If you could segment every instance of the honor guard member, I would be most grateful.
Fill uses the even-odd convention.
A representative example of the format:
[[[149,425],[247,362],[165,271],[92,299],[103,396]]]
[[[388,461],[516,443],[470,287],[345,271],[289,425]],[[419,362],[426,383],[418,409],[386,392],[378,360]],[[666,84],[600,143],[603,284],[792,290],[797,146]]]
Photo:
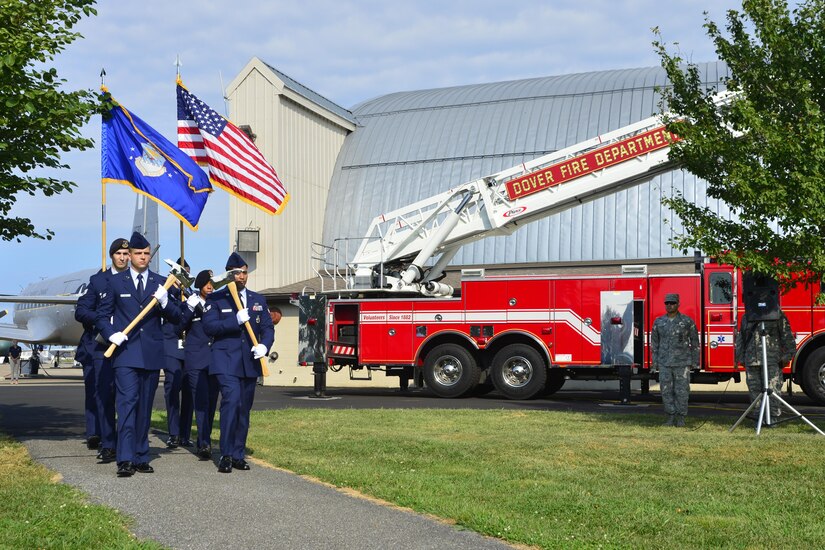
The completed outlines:
[[[182,308],[182,325],[186,333],[184,348],[185,353],[184,366],[184,386],[191,394],[190,399],[194,405],[195,422],[197,427],[197,455],[202,460],[212,459],[211,436],[218,395],[218,384],[215,376],[208,373],[211,360],[211,339],[204,331],[202,319],[207,298],[214,290],[211,282],[212,272],[206,269],[197,274],[194,285],[198,292],[187,299],[186,307]],[[182,410],[181,422],[181,433],[185,435],[191,432],[192,416],[191,411],[187,414]]]
[[[216,376],[221,393],[220,415],[220,445],[221,455],[218,472],[229,473],[233,468],[248,471],[249,467],[245,459],[245,447],[249,426],[249,419],[258,377],[263,375],[259,359],[265,358],[274,341],[274,330],[265,299],[260,295],[247,289],[247,264],[238,253],[233,252],[226,263],[226,270],[240,268],[241,272],[235,278],[242,306],[238,311],[228,289],[223,289],[210,295],[206,302],[206,307],[202,322],[205,333],[213,339],[210,373]],[[253,347],[244,325],[249,322],[259,344]]]
[[[167,443],[167,448],[176,448],[180,445],[191,446],[192,444],[189,438],[190,433],[181,434],[182,416],[188,414],[190,427],[191,423],[192,408],[188,391],[183,393],[184,376],[183,371],[184,353],[183,328],[180,323],[174,323],[166,320],[162,320],[166,361],[164,368],[164,394],[167,416],[167,429],[169,436]],[[181,303],[181,292],[174,287],[169,290],[169,298],[179,304]],[[182,266],[188,274],[191,267],[180,257],[176,263]],[[180,438],[183,434],[185,441]]]
[[[693,320],[689,317],[679,312],[679,294],[671,293],[665,295],[665,304],[666,314],[655,319],[651,332],[652,367],[658,370],[661,393],[665,411],[668,417],[664,425],[671,426],[684,427],[687,413],[690,384],[690,371],[692,367],[698,367],[700,352],[697,328]]]
[[[117,476],[126,478],[137,472],[150,473],[154,471],[149,462],[149,446],[148,437],[152,405],[159,378],[159,371],[165,364],[161,318],[178,323],[180,319],[180,309],[169,297],[164,286],[164,278],[148,269],[151,256],[150,244],[140,233],[134,232],[130,239],[130,266],[128,270],[110,277],[105,297],[102,301],[96,325],[105,339],[119,347],[111,358],[115,374],[117,424]],[[122,332],[154,297],[158,302],[127,335]]]
[[[112,261],[111,267],[93,275],[90,279],[84,294],[79,297],[75,311],[75,319],[83,325],[84,330],[77,348],[75,360],[82,364],[86,389],[86,424],[87,434],[92,433],[97,435],[87,438],[87,446],[92,449],[99,444],[100,450],[96,458],[103,463],[109,463],[116,459],[115,402],[114,373],[110,359],[104,358],[104,353],[109,344],[97,339],[98,331],[95,327],[95,323],[101,303],[106,296],[109,278],[128,269],[129,261],[129,241],[123,238],[113,240],[109,248],[109,255]],[[95,431],[90,433],[91,415],[99,428]]]
[[[751,400],[755,400],[761,393],[763,382],[762,363],[763,359],[760,329],[760,321],[752,320],[747,311],[741,320],[739,329],[735,338],[735,357],[737,364],[744,365],[746,373],[746,380]],[[782,369],[793,357],[796,351],[796,342],[788,319],[784,313],[780,311],[780,318],[776,320],[764,321],[766,333],[765,338],[767,360],[768,386],[775,393],[780,394],[783,381]],[[781,413],[781,408],[777,403],[772,405],[769,400],[771,425],[777,424]]]

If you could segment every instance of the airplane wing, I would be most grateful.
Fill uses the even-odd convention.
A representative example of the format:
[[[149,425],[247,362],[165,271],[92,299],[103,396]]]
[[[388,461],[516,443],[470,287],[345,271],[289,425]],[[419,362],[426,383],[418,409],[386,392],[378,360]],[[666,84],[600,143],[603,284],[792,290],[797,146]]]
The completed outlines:
[[[10,295],[0,295],[0,302],[13,303],[19,303],[50,304],[76,304],[79,297],[79,295],[73,295],[38,296]]]
[[[6,323],[0,323],[0,340],[15,340],[27,343],[36,343],[41,340],[29,329]]]

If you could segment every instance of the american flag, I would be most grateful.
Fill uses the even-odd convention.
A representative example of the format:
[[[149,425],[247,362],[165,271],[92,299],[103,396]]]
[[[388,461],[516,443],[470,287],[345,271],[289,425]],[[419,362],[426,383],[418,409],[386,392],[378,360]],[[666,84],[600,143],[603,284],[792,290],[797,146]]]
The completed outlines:
[[[188,91],[179,81],[177,89],[178,131],[178,147],[198,163],[207,167],[207,172],[212,183],[245,201],[271,214],[278,214],[287,203],[289,196],[274,169],[246,134]]]

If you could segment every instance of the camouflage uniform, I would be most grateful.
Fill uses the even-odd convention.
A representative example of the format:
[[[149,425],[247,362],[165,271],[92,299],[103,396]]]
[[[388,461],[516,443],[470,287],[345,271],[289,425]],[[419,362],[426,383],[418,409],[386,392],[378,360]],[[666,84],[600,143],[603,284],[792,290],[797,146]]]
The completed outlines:
[[[669,416],[669,424],[675,420],[677,424],[684,425],[684,419],[688,410],[688,400],[690,385],[690,371],[693,366],[698,367],[700,349],[697,329],[693,320],[684,314],[677,312],[673,319],[664,314],[655,320],[651,332],[652,367],[659,370],[659,380],[664,410]]]
[[[796,343],[787,317],[782,313],[780,319],[773,321],[765,321],[768,385],[775,393],[780,393],[783,380],[782,368],[793,358],[796,351]],[[760,321],[751,321],[747,313],[743,316],[735,341],[736,362],[745,366],[747,383],[751,400],[755,400],[762,392],[762,356],[761,335],[759,330]],[[771,423],[776,422],[782,410],[775,402],[771,407]]]

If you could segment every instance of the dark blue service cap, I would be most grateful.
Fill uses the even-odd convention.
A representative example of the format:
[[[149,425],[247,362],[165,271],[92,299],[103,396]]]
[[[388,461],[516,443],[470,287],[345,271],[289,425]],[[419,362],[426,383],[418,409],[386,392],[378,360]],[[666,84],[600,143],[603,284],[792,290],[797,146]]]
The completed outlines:
[[[141,234],[137,232],[134,232],[131,237],[129,241],[129,247],[133,249],[142,249],[149,248],[150,244],[146,238]]]
[[[113,256],[117,252],[124,249],[129,250],[129,241],[124,238],[118,238],[118,239],[113,240],[109,248],[109,256]]]
[[[179,257],[176,261],[177,264],[180,265],[186,269],[187,271],[191,269],[190,265],[185,260],[185,259]]]
[[[234,252],[229,256],[224,269],[229,270],[237,268],[241,268],[248,265],[244,259],[236,252]]]
[[[204,270],[199,272],[195,279],[194,287],[198,289],[202,289],[210,280],[212,276],[212,270]]]

